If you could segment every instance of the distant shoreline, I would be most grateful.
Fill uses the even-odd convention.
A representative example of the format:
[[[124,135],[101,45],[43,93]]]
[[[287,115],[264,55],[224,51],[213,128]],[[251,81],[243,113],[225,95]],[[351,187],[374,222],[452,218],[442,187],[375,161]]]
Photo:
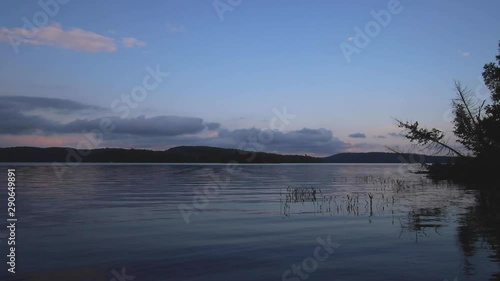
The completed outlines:
[[[341,153],[325,157],[316,157],[304,155],[286,155],[271,153],[246,151],[241,150],[202,146],[180,146],[162,151],[139,149],[108,148],[88,150],[77,150],[72,148],[58,147],[47,148],[27,147],[20,147],[0,148],[0,163],[51,163],[55,162],[64,163],[99,164],[205,164],[240,164],[244,165],[261,164],[390,164],[413,163],[450,163],[456,158],[445,156],[432,156],[417,154],[400,154],[389,152]]]

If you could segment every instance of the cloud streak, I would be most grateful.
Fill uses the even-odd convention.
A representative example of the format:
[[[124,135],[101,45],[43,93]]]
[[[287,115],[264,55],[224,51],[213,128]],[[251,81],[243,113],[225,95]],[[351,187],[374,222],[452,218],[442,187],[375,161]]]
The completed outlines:
[[[126,48],[141,47],[142,47],[146,46],[146,43],[135,38],[131,37],[123,37],[122,39],[122,43]]]
[[[47,46],[85,52],[95,53],[100,52],[115,52],[118,47],[115,39],[90,31],[85,30],[78,28],[64,29],[60,23],[54,22],[54,23],[34,29],[20,28],[14,28],[0,27],[0,42],[15,44],[23,44],[39,46]],[[121,42],[126,48],[139,47],[144,47],[146,43],[135,38],[131,37],[124,37]]]
[[[167,116],[161,116],[149,117],[141,116],[133,118],[129,118],[125,119],[113,116],[111,117],[106,117],[111,123],[114,129],[112,134],[121,134],[139,136],[173,136],[189,134],[195,134],[207,129],[207,125],[203,124],[203,119],[191,117]],[[85,119],[79,119],[64,125],[59,128],[58,133],[78,133],[84,130],[89,131],[93,129],[99,128],[102,118],[89,120]]]
[[[0,112],[7,110],[20,111],[25,111],[42,109],[43,110],[51,109],[60,111],[65,112],[69,111],[90,110],[103,110],[103,108],[96,106],[85,104],[78,102],[66,99],[54,98],[36,97],[24,96],[0,96]]]
[[[404,134],[395,132],[391,132],[387,134],[390,136],[393,137],[404,137]]]
[[[10,28],[2,27],[0,30],[0,41],[9,42],[16,42],[33,45],[42,45],[76,50],[86,52],[112,52],[116,51],[117,47],[114,39],[89,31],[78,28],[73,28],[65,31],[59,23],[54,23],[49,25],[43,26],[34,30],[30,30],[22,28]]]
[[[350,138],[366,138],[366,135],[363,133],[353,133],[347,136]]]
[[[460,50],[458,51],[461,56],[466,57],[468,57],[472,54],[468,51],[462,51]]]

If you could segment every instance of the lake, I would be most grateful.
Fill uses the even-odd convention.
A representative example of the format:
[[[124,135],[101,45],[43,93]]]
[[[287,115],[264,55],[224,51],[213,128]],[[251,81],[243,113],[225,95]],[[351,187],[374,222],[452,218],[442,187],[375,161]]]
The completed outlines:
[[[0,230],[2,265],[1,280],[132,280],[136,281],[163,280],[365,280],[499,280],[499,243],[497,194],[446,182],[433,182],[421,174],[411,173],[419,167],[408,165],[377,164],[239,165],[119,165],[79,165],[58,178],[50,165],[36,165],[2,164],[1,169],[16,168],[16,274],[7,273],[7,231],[5,227]],[[0,194],[1,202],[7,202],[7,184],[4,176],[5,191]],[[2,203],[2,215],[6,217],[7,207]]]

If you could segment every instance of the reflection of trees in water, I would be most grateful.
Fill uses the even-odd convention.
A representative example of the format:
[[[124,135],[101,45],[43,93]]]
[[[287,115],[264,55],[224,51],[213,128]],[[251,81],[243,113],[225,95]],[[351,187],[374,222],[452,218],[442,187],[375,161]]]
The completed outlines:
[[[474,276],[474,265],[471,260],[482,250],[486,250],[490,254],[488,258],[493,262],[500,263],[500,190],[489,189],[457,188],[458,185],[448,182],[419,182],[410,184],[403,181],[384,178],[364,177],[358,177],[353,180],[348,178],[337,180],[336,182],[363,184],[367,182],[376,183],[371,192],[350,192],[342,191],[333,195],[327,194],[319,188],[303,187],[294,188],[290,187],[282,190],[280,199],[282,216],[288,217],[297,212],[292,212],[292,206],[297,206],[304,209],[303,213],[324,214],[346,216],[368,216],[370,223],[372,216],[392,214],[393,224],[397,224],[398,219],[401,229],[400,238],[403,233],[415,234],[415,243],[424,237],[432,235],[441,235],[440,231],[442,227],[446,227],[449,216],[447,212],[449,204],[463,208],[464,212],[459,215],[457,233],[458,242],[464,254],[464,270],[466,275]],[[420,193],[415,193],[417,186],[425,190],[436,190],[432,198],[427,198],[421,202],[411,201],[420,198]],[[489,280],[500,280],[500,271],[491,276]],[[484,261],[484,257],[479,257],[479,261]],[[402,217],[401,212],[406,212]]]
[[[431,230],[440,235],[439,230],[442,226],[445,226],[442,221],[444,221],[446,214],[444,208],[417,208],[413,209],[408,213],[407,220],[404,221],[400,219],[401,229],[400,237],[405,232],[415,232],[415,242],[418,242],[418,238],[422,236],[427,236],[426,230]]]
[[[464,253],[466,266],[465,273],[469,275],[473,275],[474,266],[468,259],[476,255],[479,249],[486,249],[491,252],[490,260],[499,263],[500,259],[500,191],[492,189],[476,191],[476,201],[474,206],[467,208],[467,212],[461,215],[459,222],[458,233],[458,241]],[[500,280],[500,271],[491,276],[491,280]]]

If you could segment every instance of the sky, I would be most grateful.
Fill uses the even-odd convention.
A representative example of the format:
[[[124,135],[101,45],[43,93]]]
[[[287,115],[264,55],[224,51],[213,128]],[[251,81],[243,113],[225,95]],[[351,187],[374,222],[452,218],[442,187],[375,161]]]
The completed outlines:
[[[164,149],[181,145],[204,145],[293,154],[329,155],[341,152],[386,151],[386,146],[403,146],[408,143],[401,135],[393,118],[414,121],[449,132],[454,79],[466,85],[482,100],[488,96],[481,79],[483,64],[494,61],[500,38],[500,1],[414,1],[408,0],[352,1],[228,0],[168,1],[112,1],[43,0],[39,1],[0,1],[0,147],[21,146],[66,146],[80,148],[114,147]]]

